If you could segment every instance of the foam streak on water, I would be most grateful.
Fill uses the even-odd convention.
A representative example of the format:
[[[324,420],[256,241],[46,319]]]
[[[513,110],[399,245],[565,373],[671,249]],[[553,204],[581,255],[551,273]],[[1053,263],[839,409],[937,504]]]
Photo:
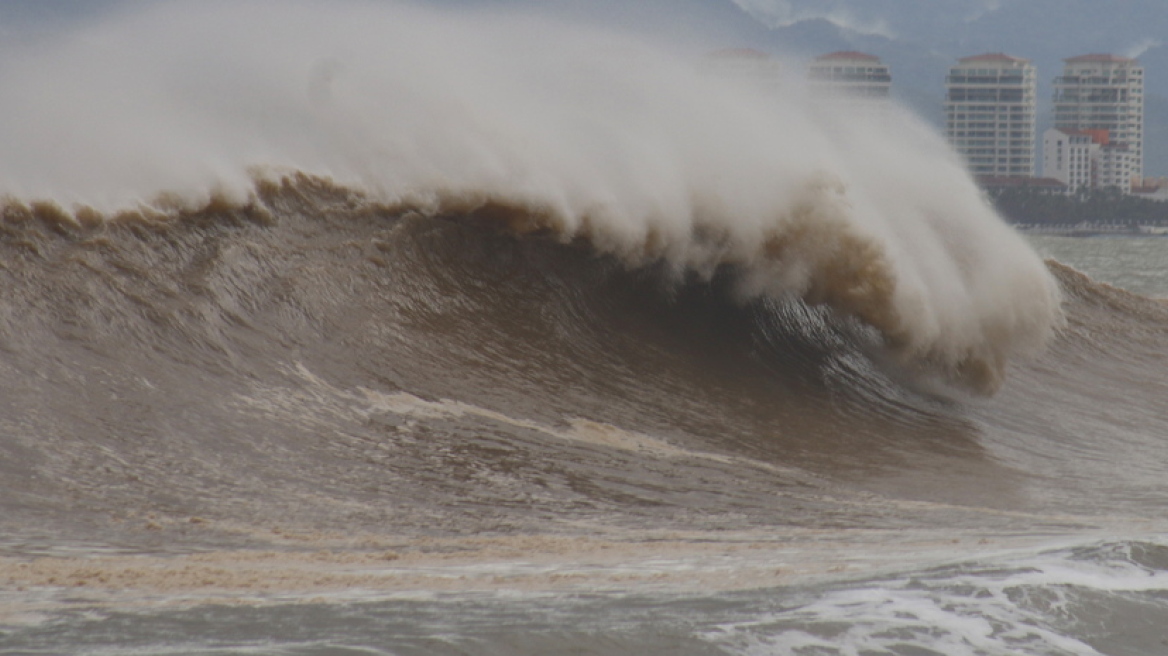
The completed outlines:
[[[831,656],[938,654],[949,656],[1086,656],[1157,653],[1168,638],[1160,621],[1168,607],[1168,549],[1161,542],[1111,540],[1052,548],[1014,547],[970,561],[945,563],[910,573],[892,572],[873,577],[824,573],[777,588],[748,585],[743,589],[695,594],[682,575],[709,566],[709,558],[660,560],[655,567],[630,569],[661,582],[656,586],[640,584],[635,591],[590,587],[587,593],[565,594],[590,576],[597,582],[621,569],[603,568],[546,578],[551,588],[405,593],[354,589],[298,597],[234,598],[229,605],[210,603],[192,606],[178,598],[155,598],[148,608],[118,607],[78,598],[72,608],[5,618],[5,643],[13,648],[51,651],[65,647],[83,654],[245,653],[534,654],[568,651],[581,654],[644,653],[765,655],[812,654]],[[776,555],[788,566],[796,553],[744,550],[723,562],[730,572]],[[531,567],[493,568],[494,576],[514,577]]]
[[[1014,654],[1091,656],[1114,653],[1158,653],[1168,635],[1158,625],[1168,607],[1164,601],[1168,580],[1165,574],[1164,547],[1161,543],[1117,541],[935,569],[900,578],[885,579],[864,585],[825,590],[768,617],[720,627],[726,634],[738,636],[751,654],[797,653],[860,654],[941,653],[948,655]]]

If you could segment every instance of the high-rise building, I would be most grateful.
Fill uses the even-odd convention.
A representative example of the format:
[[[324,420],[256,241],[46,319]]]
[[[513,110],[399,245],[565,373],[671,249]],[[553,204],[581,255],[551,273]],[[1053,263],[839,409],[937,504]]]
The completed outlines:
[[[1117,152],[1124,149],[1130,162],[1127,173],[1130,177],[1125,184],[1116,185],[1126,189],[1141,183],[1142,177],[1142,165],[1144,85],[1143,69],[1135,59],[1107,54],[1091,54],[1066,59],[1063,75],[1054,79],[1055,128],[1072,130],[1107,130],[1108,144]]]
[[[706,57],[704,66],[707,71],[721,78],[738,82],[759,90],[777,90],[781,85],[781,65],[779,61],[766,53],[752,48],[729,48],[710,52]]]
[[[808,79],[813,89],[831,95],[837,95],[852,100],[887,100],[890,94],[891,78],[889,67],[874,55],[852,51],[839,51],[820,56],[813,60],[808,69]]]
[[[965,158],[972,173],[977,176],[996,177],[1031,177],[1035,176],[1036,76],[1035,69],[1028,60],[999,53],[962,58],[949,72],[946,82],[947,89],[945,105],[948,140]]]
[[[1055,179],[1065,184],[1069,193],[1095,186],[1094,163],[1100,146],[1098,137],[1087,131],[1081,130],[1052,128],[1045,131],[1043,141],[1043,175],[1048,178]]]

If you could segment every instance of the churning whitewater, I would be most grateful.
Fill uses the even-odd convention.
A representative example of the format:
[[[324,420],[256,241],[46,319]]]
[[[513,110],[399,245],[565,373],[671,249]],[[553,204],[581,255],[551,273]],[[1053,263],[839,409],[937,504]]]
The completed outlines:
[[[545,233],[562,242],[581,241],[636,268],[660,262],[682,276],[711,277],[720,267],[740,270],[736,293],[741,299],[790,296],[830,308],[878,330],[895,358],[986,393],[998,388],[1008,359],[1033,352],[1048,340],[1060,317],[1057,289],[1037,256],[993,214],[958,161],[939,138],[905,114],[891,111],[872,117],[817,105],[796,83],[773,93],[720,78],[701,62],[624,36],[519,16],[464,15],[399,5],[246,2],[242,3],[169,3],[62,34],[49,52],[42,43],[7,47],[0,79],[7,117],[0,129],[0,181],[14,213],[23,202],[49,202],[76,216],[145,211],[153,215],[200,207],[211,197],[242,206],[260,202],[258,187],[295,173],[320,177],[359,193],[368,204],[415,211],[424,215],[481,218],[519,234]]]
[[[988,655],[1151,654],[1165,644],[1167,420],[1168,306],[1039,257],[987,204],[955,155],[917,119],[891,106],[875,113],[818,99],[789,74],[777,90],[722,76],[692,47],[515,13],[366,2],[180,2],[129,4],[71,26],[37,31],[0,45],[0,642],[0,653],[172,653]]]

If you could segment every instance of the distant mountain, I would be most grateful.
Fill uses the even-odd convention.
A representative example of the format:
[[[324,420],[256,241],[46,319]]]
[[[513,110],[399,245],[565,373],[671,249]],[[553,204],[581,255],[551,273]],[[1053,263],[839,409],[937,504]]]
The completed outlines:
[[[724,47],[750,47],[802,59],[837,50],[858,50],[880,56],[892,69],[894,95],[939,127],[943,122],[944,76],[959,57],[989,52],[1002,52],[1030,59],[1039,70],[1040,129],[1049,125],[1053,78],[1061,73],[1063,58],[1095,52],[1137,56],[1146,70],[1145,145],[1145,175],[1168,176],[1168,0],[413,0],[432,5],[476,8],[491,7],[552,15],[660,37],[695,51]],[[0,37],[11,38],[25,32],[30,22],[77,20],[132,1],[128,0],[0,0]]]
[[[1168,176],[1168,42],[1168,0],[429,0],[438,3],[483,6],[503,6],[570,17],[664,37],[694,48],[744,46],[802,59],[837,50],[858,50],[880,56],[892,69],[894,95],[935,125],[943,125],[944,76],[958,58],[988,52],[1002,52],[1031,59],[1039,71],[1039,130],[1050,125],[1052,79],[1061,73],[1064,58],[1098,52],[1138,57],[1146,71],[1145,175]]]
[[[1091,52],[1104,52],[1139,57],[1149,69],[1149,84],[1168,93],[1168,46],[1161,39],[1168,39],[1168,6],[1161,0],[927,0],[722,0],[731,1],[780,35],[804,31],[806,24],[817,20],[831,22],[856,39],[881,36],[888,41],[954,57],[1001,51],[1032,59],[1041,70],[1051,71],[1044,79],[1056,76],[1063,58]]]
[[[1061,73],[1064,58],[1098,52],[1137,57],[1145,69],[1145,176],[1168,176],[1168,42],[1168,4],[1162,0],[904,0],[732,0],[743,10],[771,29],[765,46],[809,56],[840,49],[856,49],[879,56],[892,67],[894,93],[932,122],[942,123],[943,80],[948,68],[960,57],[989,52],[1002,52],[1031,59],[1039,72],[1040,126],[1049,126],[1053,78]]]

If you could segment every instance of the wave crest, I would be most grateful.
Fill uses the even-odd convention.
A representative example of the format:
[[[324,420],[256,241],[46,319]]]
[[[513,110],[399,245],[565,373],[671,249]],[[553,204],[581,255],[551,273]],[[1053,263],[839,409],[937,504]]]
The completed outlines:
[[[486,225],[521,238],[543,238],[575,243],[618,259],[631,268],[664,266],[678,282],[692,275],[708,280],[720,272],[733,271],[733,292],[742,303],[759,297],[798,298],[810,306],[825,306],[841,317],[851,317],[879,331],[884,346],[900,365],[924,374],[936,374],[967,389],[987,394],[998,389],[1010,356],[1041,346],[1059,322],[1059,291],[1046,271],[1009,271],[1002,297],[980,310],[969,305],[988,273],[980,262],[966,263],[964,297],[951,305],[952,314],[906,282],[904,262],[896,261],[893,247],[872,234],[865,234],[851,219],[845,187],[823,175],[809,182],[786,210],[751,236],[734,231],[726,217],[715,214],[695,216],[691,231],[683,237],[650,224],[638,240],[616,239],[607,227],[608,217],[585,214],[566,215],[547,205],[535,204],[492,192],[430,193],[423,198],[381,203],[366,192],[341,185],[327,178],[298,173],[258,179],[243,202],[226,194],[214,194],[201,203],[184,203],[167,196],[135,209],[104,215],[89,207],[66,209],[51,201],[24,203],[10,198],[2,205],[3,227],[10,236],[35,224],[54,233],[91,232],[109,225],[160,225],[171,221],[224,220],[272,223],[292,205],[298,213],[312,215],[338,208],[396,216],[414,215]],[[948,330],[941,329],[955,321],[968,322]]]
[[[174,2],[119,14],[116,19],[55,36],[54,48],[17,49],[0,70],[0,85],[15,101],[0,131],[0,149],[15,155],[0,164],[0,195],[55,200],[83,225],[107,216],[152,221],[216,210],[264,221],[273,185],[321,200],[344,203],[491,223],[518,235],[547,234],[561,241],[582,241],[633,266],[662,261],[680,275],[708,276],[725,267],[738,268],[740,296],[796,296],[872,325],[902,364],[934,371],[983,393],[996,389],[1008,359],[1042,345],[1060,321],[1058,290],[1038,256],[993,213],[957,157],[937,134],[894,106],[873,115],[821,104],[790,74],[777,92],[743,87],[669,50],[597,29],[524,17],[428,10],[393,4],[252,1],[237,3]],[[5,215],[54,213],[49,206],[10,201]],[[222,66],[204,69],[209,42]],[[82,137],[61,148],[59,134],[77,134]]]

